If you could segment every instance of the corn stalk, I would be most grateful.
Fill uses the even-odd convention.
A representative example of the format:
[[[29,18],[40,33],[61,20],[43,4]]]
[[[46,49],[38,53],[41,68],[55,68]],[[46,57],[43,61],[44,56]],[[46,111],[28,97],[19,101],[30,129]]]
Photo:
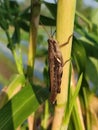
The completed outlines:
[[[74,21],[75,11],[76,4],[76,0],[58,0],[57,7],[57,35],[56,37],[59,42],[60,46],[63,43],[67,42],[69,37],[73,34]],[[63,74],[61,88],[61,92],[62,93],[58,94],[57,99],[57,106],[55,108],[54,120],[53,121],[52,130],[60,130],[62,122],[62,121],[64,114],[65,107],[67,102],[68,90],[69,71],[70,61],[66,63],[63,69]],[[72,41],[72,37],[69,41],[69,43],[65,46],[61,48],[61,51],[63,56],[63,60],[65,61],[71,58],[71,51]]]

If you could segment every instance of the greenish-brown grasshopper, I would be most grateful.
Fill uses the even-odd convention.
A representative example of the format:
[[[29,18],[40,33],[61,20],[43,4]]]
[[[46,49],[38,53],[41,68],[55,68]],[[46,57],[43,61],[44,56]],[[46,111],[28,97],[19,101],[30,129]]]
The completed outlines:
[[[48,42],[48,58],[49,68],[50,84],[50,93],[51,91],[50,96],[50,101],[53,105],[54,103],[55,105],[56,99],[57,94],[61,92],[61,86],[60,88],[61,84],[62,77],[63,71],[63,69],[64,65],[71,59],[69,59],[64,62],[63,61],[62,52],[61,54],[60,48],[68,44],[70,40],[70,38],[74,35],[70,35],[66,43],[64,43],[59,46],[59,42],[54,39],[52,34],[52,36],[49,35],[44,25],[43,27],[44,29],[47,33],[49,37]]]
[[[59,44],[56,40],[55,41],[53,37],[50,37],[48,40],[48,57],[49,67],[50,83],[50,92],[51,90],[50,99],[51,103],[53,104],[55,103],[57,94],[60,93],[61,89],[61,82],[63,71],[63,69],[64,65],[71,59],[66,60],[68,61],[63,62],[63,59],[62,54],[60,50],[60,47],[62,47],[68,44],[70,39],[72,36],[73,35],[70,35],[67,42],[59,46]]]

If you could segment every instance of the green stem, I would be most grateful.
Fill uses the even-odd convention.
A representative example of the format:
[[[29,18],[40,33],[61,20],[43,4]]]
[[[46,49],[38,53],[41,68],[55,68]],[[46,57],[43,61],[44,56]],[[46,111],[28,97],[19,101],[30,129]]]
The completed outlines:
[[[23,70],[23,66],[22,57],[20,46],[18,49],[19,54],[17,54],[17,50],[15,49],[12,50],[13,55],[14,57],[17,68],[19,74],[24,74]]]
[[[12,38],[11,40],[10,35],[8,31],[7,30],[5,31],[8,39],[9,47],[14,57],[14,58],[18,72],[19,74],[23,74],[23,69],[22,56],[20,47],[19,45],[18,49],[19,54],[17,54],[17,51],[16,46],[15,48],[12,42]]]
[[[39,0],[31,0],[31,16],[30,31],[30,40],[28,54],[28,63],[27,74],[29,78],[30,79],[31,79],[33,74],[34,64],[35,56],[36,46],[37,32],[39,23],[40,9],[40,5]]]
[[[45,103],[45,106],[44,115],[41,125],[44,130],[47,130],[47,124],[49,117],[49,105],[47,100]]]
[[[34,65],[35,57],[36,47],[37,33],[39,23],[40,11],[40,1],[38,0],[31,0],[31,14],[30,29],[30,39],[28,53],[28,63],[27,72],[27,76],[30,82],[32,83],[32,79],[33,75]],[[33,120],[34,120],[34,115],[36,113],[32,113],[34,114],[32,115],[29,116],[28,121],[29,124],[32,124],[28,126],[30,127],[28,128],[34,128],[35,129],[33,125],[34,125],[34,124]],[[32,119],[31,121],[29,120],[30,119]],[[32,122],[33,123],[29,123],[31,122]]]
[[[75,13],[76,0],[58,0],[57,9],[57,41],[58,41],[60,45],[67,42],[69,37],[73,34],[74,19]],[[64,111],[67,101],[68,91],[68,87],[69,71],[70,62],[71,61],[67,62],[63,69],[63,73],[61,87],[61,92],[62,93],[58,94],[57,99],[57,105],[55,109],[54,121],[53,122],[52,130],[60,130],[62,122],[62,120],[64,115]],[[63,60],[64,62],[69,59],[70,59],[71,55],[72,37],[69,41],[68,45],[65,46],[61,48],[62,56],[63,56]]]

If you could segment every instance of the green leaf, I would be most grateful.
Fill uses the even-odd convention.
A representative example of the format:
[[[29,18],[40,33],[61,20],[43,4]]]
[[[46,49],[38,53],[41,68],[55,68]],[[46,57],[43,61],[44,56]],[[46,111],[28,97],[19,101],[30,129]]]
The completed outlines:
[[[47,7],[51,13],[54,18],[56,19],[57,13],[57,4],[45,2],[44,3]]]
[[[87,24],[90,29],[92,29],[92,25],[91,21],[86,18],[85,15],[84,15],[81,13],[77,11],[76,10],[76,15],[79,17]],[[76,24],[76,21],[75,22]]]
[[[78,72],[80,73],[85,71],[85,67],[87,58],[85,49],[81,42],[74,37],[74,40],[72,48],[72,55],[76,65]]]
[[[24,75],[16,74],[18,75],[16,75],[12,78],[11,78],[10,82],[11,81],[8,86],[8,91],[7,92],[9,100],[12,95],[14,91],[18,86],[22,85],[24,85],[26,81]],[[22,86],[22,87],[23,87],[24,86]]]
[[[9,2],[9,7],[8,7],[11,14],[12,15],[17,16],[19,12],[19,5],[17,1],[13,1],[11,0]]]
[[[86,31],[82,31],[82,36],[78,37],[80,38],[77,37],[79,43],[81,43],[84,48],[86,52],[86,54],[89,58],[90,57],[98,58],[98,53],[95,52],[98,52],[98,40],[97,35],[92,32],[93,33],[87,33]],[[74,45],[73,43],[73,47],[74,49]],[[78,35],[79,35],[79,34],[78,33]],[[83,35],[84,35],[84,36],[83,37]]]
[[[43,25],[50,26],[55,26],[56,24],[56,20],[42,15],[41,14],[40,19],[41,23],[40,24],[42,23]]]
[[[7,30],[9,26],[8,23],[8,21],[3,17],[5,17],[3,14],[2,15],[0,11],[0,25],[3,30]]]
[[[87,61],[86,67],[86,71],[85,75],[88,82],[91,90],[96,93],[98,89],[98,59],[93,58],[89,58]]]
[[[30,28],[29,24],[26,23],[28,22],[21,20],[19,22],[20,29],[21,27],[24,31],[29,32],[29,26]]]
[[[39,88],[39,87],[35,90],[33,92],[31,85],[29,84],[25,87],[16,95],[0,110],[0,130],[13,130],[17,128],[21,123],[26,120],[29,115],[35,111],[36,111],[36,110],[40,104],[46,100],[48,96],[48,91],[46,91],[46,89]],[[35,92],[37,93],[34,93]]]
[[[16,90],[18,89],[16,88],[22,87],[23,87],[23,86],[25,83],[25,79],[24,75],[15,75],[15,76],[11,78],[10,82],[7,86],[7,92],[3,94],[3,97],[1,94],[0,101],[0,107],[1,109],[4,105],[5,104],[9,101],[8,100],[12,98],[13,94],[15,91]]]
[[[92,10],[91,15],[91,19],[92,23],[96,24],[98,28],[98,8],[96,8]]]
[[[78,93],[79,93],[80,87],[81,87],[82,79],[83,78],[83,74],[80,75],[79,79],[74,93],[72,94],[72,96],[71,96],[70,104],[69,104],[69,114],[71,114],[72,109],[76,100],[76,97],[77,97]],[[72,90],[71,90],[72,91]],[[72,92],[71,93],[72,93]]]
[[[63,127],[66,127],[66,123],[68,125],[70,118],[73,107],[76,101],[76,99],[78,95],[81,85],[83,76],[83,74],[80,75],[80,76],[75,90],[73,94],[73,90],[72,88],[70,92],[72,92],[70,94],[72,95],[70,96],[71,98],[68,103],[70,104],[68,106],[67,104],[66,112],[64,113],[66,113],[64,117],[63,123]]]
[[[28,7],[20,13],[20,18],[23,20],[30,22],[30,16],[31,18],[30,10],[31,6]]]
[[[15,30],[12,36],[13,43],[15,44],[15,43],[19,44],[20,42],[20,29],[18,24],[16,22],[15,25]]]

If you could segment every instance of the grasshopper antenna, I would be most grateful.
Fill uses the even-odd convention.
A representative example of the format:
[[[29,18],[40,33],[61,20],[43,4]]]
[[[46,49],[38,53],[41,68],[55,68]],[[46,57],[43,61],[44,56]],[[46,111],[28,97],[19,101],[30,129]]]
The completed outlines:
[[[40,20],[40,22],[43,28],[47,34],[50,39],[51,36],[48,32],[46,28]]]
[[[56,30],[55,30],[52,35],[52,38],[56,32]]]
[[[56,32],[56,29],[52,34],[52,26],[51,28],[51,35],[52,39],[53,37]]]

